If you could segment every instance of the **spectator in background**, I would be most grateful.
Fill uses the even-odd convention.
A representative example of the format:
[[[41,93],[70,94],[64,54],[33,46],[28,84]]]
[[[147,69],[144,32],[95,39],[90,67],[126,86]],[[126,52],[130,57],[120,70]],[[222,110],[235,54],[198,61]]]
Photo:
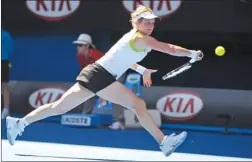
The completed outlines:
[[[80,34],[80,35],[77,40],[73,42],[77,47],[77,58],[81,69],[88,65],[93,63],[104,55],[104,54],[97,50],[94,44],[92,44],[92,39],[90,35],[86,34]]]
[[[86,34],[80,34],[77,40],[73,42],[76,46],[77,50],[77,59],[79,63],[80,67],[80,70],[87,66],[88,65],[93,63],[97,60],[103,56],[103,53],[96,49],[95,45],[92,43],[92,39],[90,35]],[[93,109],[93,106],[96,102],[96,97],[94,97],[92,98],[84,104],[84,108],[82,112],[83,113],[91,113]],[[103,99],[102,102],[104,102],[106,103]]]
[[[86,34],[80,34],[77,40],[73,42],[76,45],[77,49],[77,59],[79,63],[81,69],[87,66],[88,65],[93,63],[104,55],[103,53],[98,50],[92,42],[92,38],[90,35]],[[114,104],[113,105],[113,114],[115,122],[109,127],[112,129],[124,129],[123,120],[123,110],[124,108],[118,105]],[[83,108],[84,106],[82,113],[92,113],[94,106],[96,103],[97,97],[92,97],[94,98],[89,99],[89,101],[85,102]],[[102,107],[104,105],[106,105],[107,101],[102,99],[101,100],[99,104],[99,107]],[[123,79],[123,80],[124,81],[126,79]],[[126,77],[121,77],[124,78],[125,78]]]
[[[11,55],[13,51],[12,38],[11,36],[6,30],[2,29],[1,33],[2,35],[1,40],[2,38],[1,60],[1,65],[2,69],[1,74],[2,87],[1,85],[2,90],[3,100],[3,107],[2,114],[1,118],[4,119],[9,115],[10,97],[10,93],[8,85],[9,79],[9,73],[10,65],[11,65],[9,60]]]

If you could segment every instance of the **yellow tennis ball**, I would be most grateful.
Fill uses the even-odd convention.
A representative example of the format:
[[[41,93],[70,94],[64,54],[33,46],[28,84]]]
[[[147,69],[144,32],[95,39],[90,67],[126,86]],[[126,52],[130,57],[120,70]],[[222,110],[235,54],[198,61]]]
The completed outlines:
[[[215,53],[217,56],[223,56],[225,53],[225,48],[222,46],[218,46],[217,48],[216,46]]]

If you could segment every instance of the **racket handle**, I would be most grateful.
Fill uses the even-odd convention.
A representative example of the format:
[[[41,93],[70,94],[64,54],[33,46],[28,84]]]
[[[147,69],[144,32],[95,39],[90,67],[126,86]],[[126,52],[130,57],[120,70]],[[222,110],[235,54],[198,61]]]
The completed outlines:
[[[202,55],[204,54],[200,51],[197,51],[201,53],[197,56],[197,57],[202,59],[204,55]],[[193,58],[189,61],[190,63],[191,64],[197,61],[197,59],[195,58]]]
[[[188,62],[193,63],[197,61],[195,60],[197,59],[193,58]]]

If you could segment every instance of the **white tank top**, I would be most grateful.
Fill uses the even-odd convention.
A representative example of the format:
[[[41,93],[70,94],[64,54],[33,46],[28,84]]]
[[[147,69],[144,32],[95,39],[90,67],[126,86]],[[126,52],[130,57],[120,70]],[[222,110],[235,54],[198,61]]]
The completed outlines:
[[[148,49],[139,50],[135,48],[133,42],[134,40],[140,33],[134,29],[127,33],[115,44],[110,49],[103,57],[96,61],[96,63],[100,64],[100,65],[118,79],[122,74],[130,68],[132,67],[132,65],[142,60],[151,50],[150,48]]]

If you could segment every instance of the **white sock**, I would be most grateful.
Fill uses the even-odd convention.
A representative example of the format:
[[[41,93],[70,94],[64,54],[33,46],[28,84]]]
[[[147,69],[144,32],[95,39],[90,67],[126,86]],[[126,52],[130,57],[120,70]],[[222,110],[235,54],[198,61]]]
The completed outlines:
[[[4,108],[2,111],[1,116],[2,119],[7,118],[5,117],[9,115],[9,109],[8,108]]]
[[[163,145],[164,142],[167,137],[168,136],[165,136],[160,144],[161,145]]]
[[[19,123],[21,123],[23,127],[25,127],[29,125],[29,123],[24,119],[19,119]]]

